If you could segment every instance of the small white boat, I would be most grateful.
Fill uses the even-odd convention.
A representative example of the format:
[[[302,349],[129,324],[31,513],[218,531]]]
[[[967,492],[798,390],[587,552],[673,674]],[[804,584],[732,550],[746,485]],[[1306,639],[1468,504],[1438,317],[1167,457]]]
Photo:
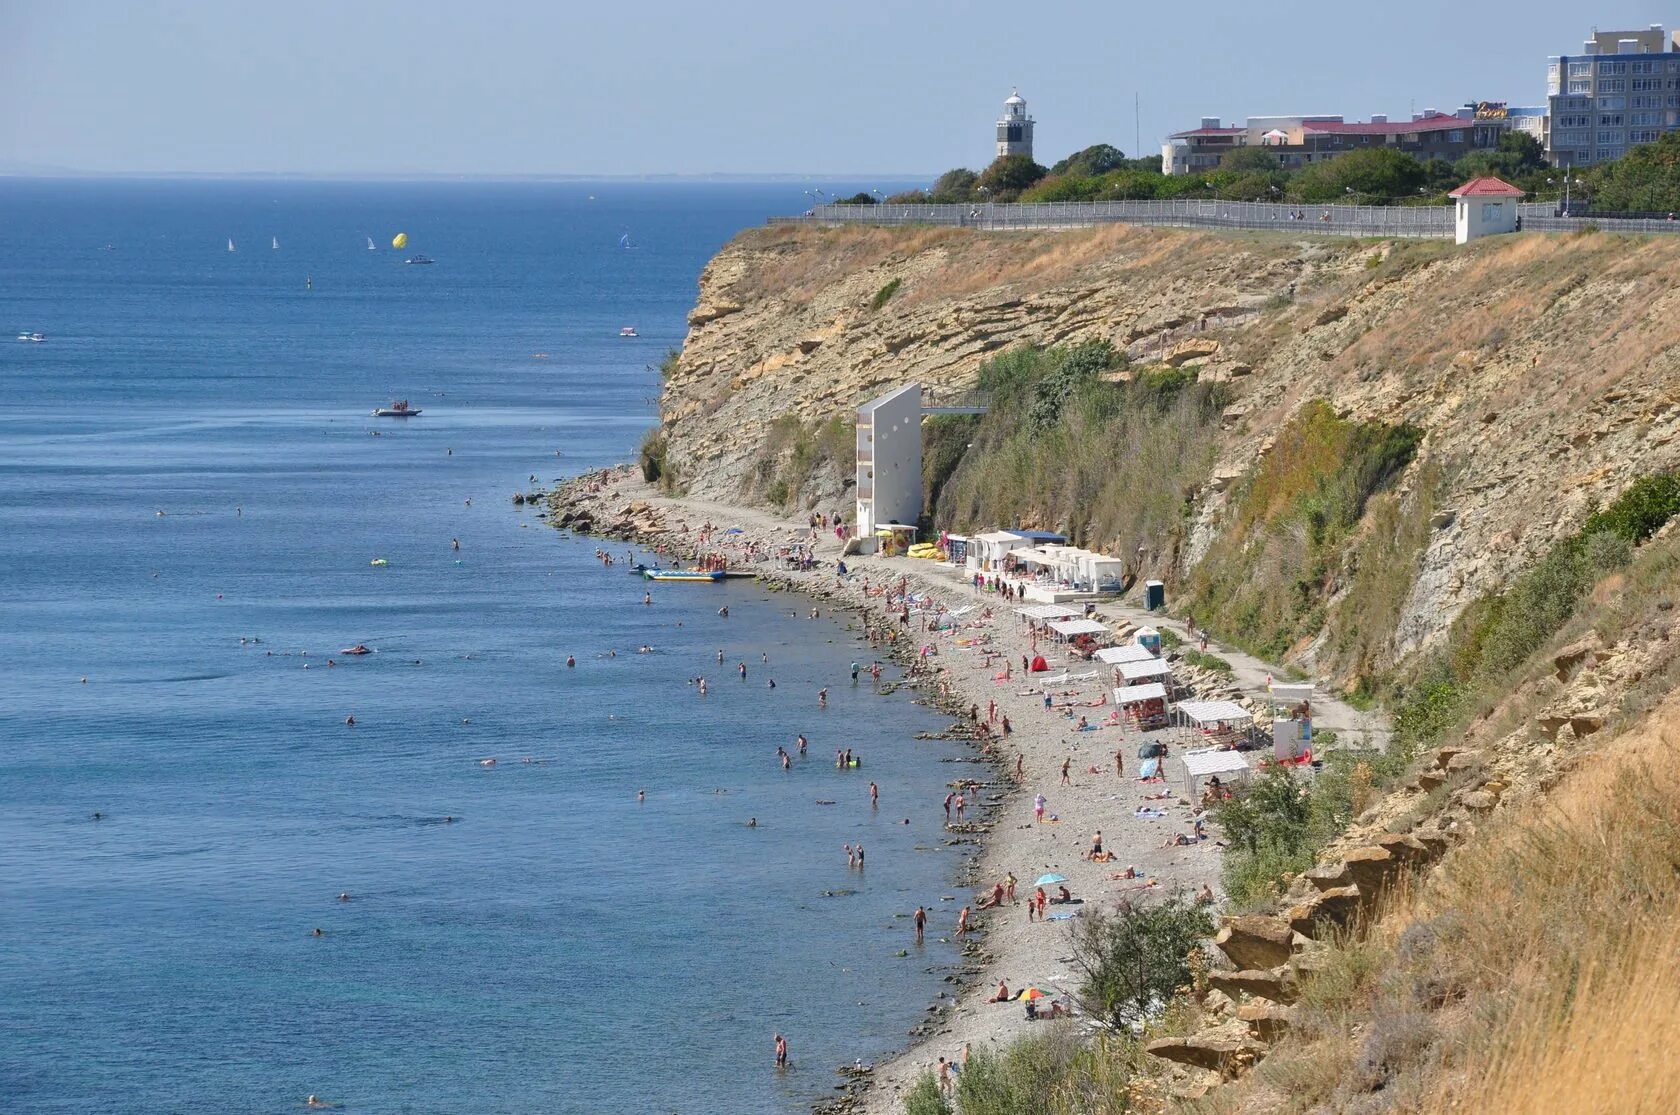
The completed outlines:
[[[637,329],[633,326],[626,326],[621,328],[619,335],[622,338],[634,338],[638,336]]]
[[[229,238],[227,241],[227,251],[231,253],[236,251],[235,245],[233,239]]]
[[[367,246],[367,250],[372,251],[378,251],[377,246],[371,237],[367,237],[366,240]]]
[[[409,418],[422,414],[420,408],[411,407],[406,399],[393,402],[389,407],[376,408],[373,412],[373,416],[378,417]]]
[[[39,332],[23,332],[18,335],[17,339],[24,342],[39,343],[44,342],[46,336]]]
[[[277,237],[271,237],[271,248],[274,250],[279,250],[280,246]]]

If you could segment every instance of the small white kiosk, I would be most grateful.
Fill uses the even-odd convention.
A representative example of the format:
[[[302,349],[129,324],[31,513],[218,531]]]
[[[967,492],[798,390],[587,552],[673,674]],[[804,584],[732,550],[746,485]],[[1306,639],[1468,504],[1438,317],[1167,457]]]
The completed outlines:
[[[1456,205],[1455,218],[1456,243],[1463,244],[1486,235],[1515,232],[1518,226],[1518,202],[1526,195],[1523,191],[1496,177],[1476,177],[1448,194]]]

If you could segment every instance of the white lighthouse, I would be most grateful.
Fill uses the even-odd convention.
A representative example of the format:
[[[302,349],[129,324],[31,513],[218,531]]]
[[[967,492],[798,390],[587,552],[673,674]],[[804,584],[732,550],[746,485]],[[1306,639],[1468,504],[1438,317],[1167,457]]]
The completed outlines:
[[[1007,156],[1020,155],[1031,159],[1032,155],[1034,121],[1027,113],[1026,103],[1016,90],[1005,102],[1003,114],[998,120],[996,127],[996,155],[1000,158]]]

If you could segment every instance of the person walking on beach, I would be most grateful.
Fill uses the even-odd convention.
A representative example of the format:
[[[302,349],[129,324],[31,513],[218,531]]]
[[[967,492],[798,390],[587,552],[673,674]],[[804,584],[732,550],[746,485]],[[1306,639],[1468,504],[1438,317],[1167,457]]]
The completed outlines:
[[[1061,784],[1066,785],[1071,785],[1070,775],[1071,757],[1066,757],[1062,765],[1061,772]]]
[[[1036,822],[1043,823],[1045,808],[1048,800],[1040,793],[1034,797],[1034,809]]]
[[[1012,872],[1007,873],[1004,881],[1005,891],[1005,897],[1008,902],[1013,905],[1016,901],[1016,895],[1017,879]]]
[[[774,1038],[775,1044],[775,1065],[778,1070],[786,1069],[788,1062],[788,1045],[786,1040],[781,1034],[777,1033]]]
[[[915,943],[921,946],[924,942],[925,926],[927,917],[925,908],[918,906],[913,917],[915,932]]]
[[[960,938],[965,937],[968,930],[968,923],[970,915],[970,907],[966,905],[960,909],[954,936]]]
[[[1115,754],[1116,773],[1117,777],[1123,777],[1123,764],[1124,750],[1117,750]]]
[[[1015,778],[1018,783],[1024,782],[1024,753],[1018,753],[1015,771]]]
[[[1012,734],[1012,725],[1007,713],[1001,717],[1001,733],[1003,737],[1007,737]]]

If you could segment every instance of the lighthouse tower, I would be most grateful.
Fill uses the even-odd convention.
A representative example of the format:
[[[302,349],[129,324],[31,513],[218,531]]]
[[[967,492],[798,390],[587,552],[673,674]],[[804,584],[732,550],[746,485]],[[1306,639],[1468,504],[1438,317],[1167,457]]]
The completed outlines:
[[[996,157],[1022,155],[1030,159],[1032,155],[1034,121],[1027,113],[1026,103],[1016,90],[1005,102],[1003,114],[998,120],[996,127]]]

